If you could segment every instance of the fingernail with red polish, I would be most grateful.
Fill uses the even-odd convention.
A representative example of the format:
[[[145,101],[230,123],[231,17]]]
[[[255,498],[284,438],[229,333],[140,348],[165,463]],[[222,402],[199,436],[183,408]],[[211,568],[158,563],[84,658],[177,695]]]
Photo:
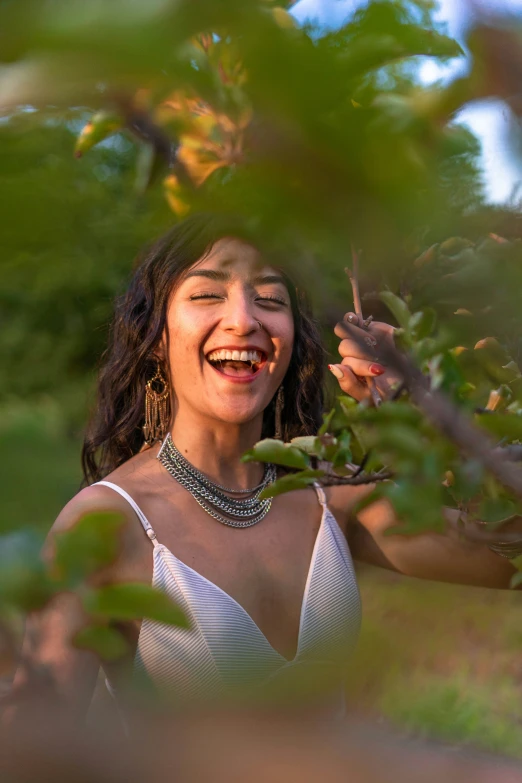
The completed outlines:
[[[374,375],[378,376],[382,375],[385,371],[385,367],[381,365],[376,363],[372,363],[369,367],[370,372]]]
[[[343,376],[343,372],[339,366],[338,365],[334,365],[328,364],[328,368],[337,379],[341,379]]]

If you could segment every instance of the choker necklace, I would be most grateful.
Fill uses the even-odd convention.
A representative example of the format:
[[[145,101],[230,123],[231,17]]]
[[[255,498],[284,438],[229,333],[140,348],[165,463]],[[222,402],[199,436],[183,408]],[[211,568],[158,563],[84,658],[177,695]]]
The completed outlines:
[[[247,489],[236,489],[228,488],[213,482],[203,473],[193,466],[179,451],[172,440],[170,433],[168,433],[156,458],[165,468],[183,487],[189,491],[201,507],[211,516],[223,524],[237,528],[249,527],[259,522],[267,515],[272,503],[272,498],[260,500],[259,496],[264,488],[275,481],[277,474],[275,465],[266,463],[263,479],[257,486]],[[251,495],[247,498],[231,498],[224,492],[236,495]]]

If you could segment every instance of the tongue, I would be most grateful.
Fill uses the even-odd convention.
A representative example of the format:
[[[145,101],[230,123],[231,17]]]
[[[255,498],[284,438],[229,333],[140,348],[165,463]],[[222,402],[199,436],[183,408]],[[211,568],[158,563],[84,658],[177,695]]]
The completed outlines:
[[[219,363],[218,368],[226,375],[238,377],[245,377],[253,375],[253,370],[250,364],[242,361],[229,361],[223,361]]]

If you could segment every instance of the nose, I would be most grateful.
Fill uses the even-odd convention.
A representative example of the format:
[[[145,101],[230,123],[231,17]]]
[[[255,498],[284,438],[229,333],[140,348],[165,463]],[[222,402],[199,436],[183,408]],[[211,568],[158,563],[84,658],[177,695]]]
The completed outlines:
[[[227,301],[221,324],[222,328],[230,333],[240,336],[245,336],[250,334],[260,328],[260,323],[255,317],[254,309],[255,305],[245,291],[237,291],[230,294]]]

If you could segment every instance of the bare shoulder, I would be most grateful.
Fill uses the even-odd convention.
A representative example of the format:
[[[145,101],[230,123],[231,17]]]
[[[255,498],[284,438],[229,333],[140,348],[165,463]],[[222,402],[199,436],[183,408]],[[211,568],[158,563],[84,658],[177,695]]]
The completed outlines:
[[[88,514],[99,512],[113,512],[122,514],[126,519],[130,518],[132,511],[125,499],[109,488],[104,486],[93,485],[83,489],[69,501],[59,514],[50,531],[51,537],[62,532],[69,530]]]
[[[118,513],[124,520],[120,533],[122,553],[132,550],[137,543],[141,543],[143,536],[141,525],[137,523],[135,512],[127,500],[111,487],[98,484],[94,484],[83,489],[74,496],[61,511],[54,523],[48,536],[47,551],[51,549],[55,537],[61,533],[70,530],[89,514],[101,512]],[[146,467],[150,461],[150,456],[143,453],[133,457],[103,479],[125,490],[133,497],[138,493],[139,484],[146,480]]]

